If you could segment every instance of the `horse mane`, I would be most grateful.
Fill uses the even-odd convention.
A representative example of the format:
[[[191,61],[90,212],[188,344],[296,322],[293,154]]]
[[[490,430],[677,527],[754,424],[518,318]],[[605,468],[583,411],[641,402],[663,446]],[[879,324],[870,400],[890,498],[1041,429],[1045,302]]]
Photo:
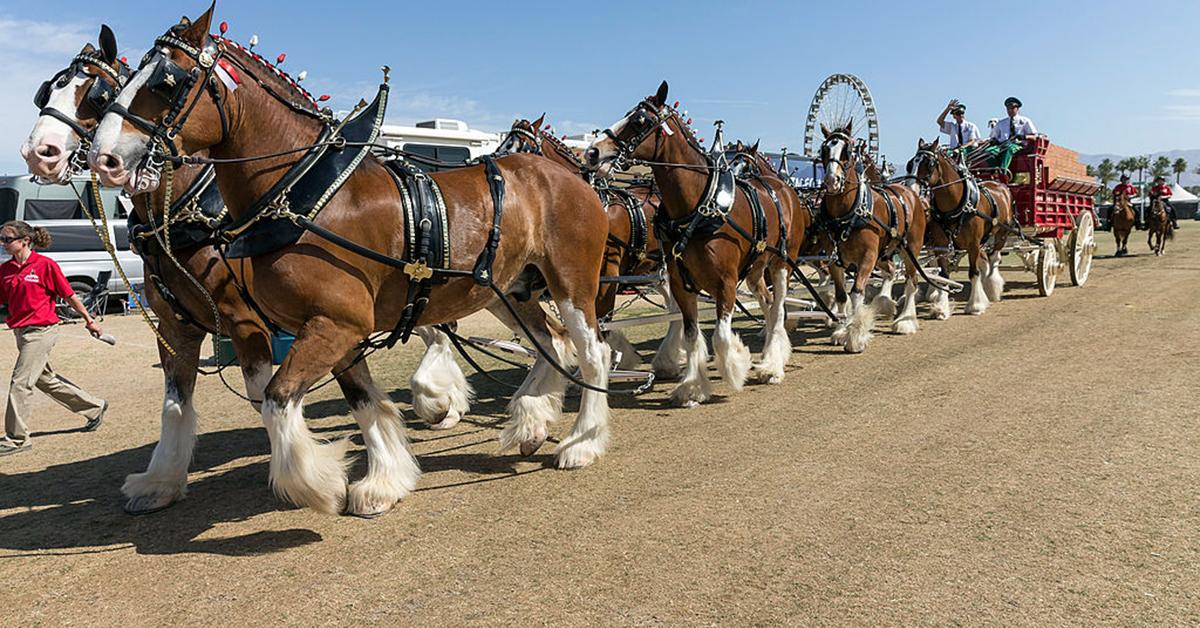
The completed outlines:
[[[216,41],[225,46],[226,52],[235,57],[235,61],[249,72],[249,62],[254,60],[260,68],[268,70],[263,77],[256,73],[251,77],[282,94],[287,93],[302,98],[301,102],[309,106],[314,114],[319,114],[320,106],[315,98],[287,73],[265,59],[260,55],[243,46],[237,42],[222,36],[213,36]]]
[[[548,141],[556,152],[565,158],[569,159],[572,163],[582,169],[584,165],[580,158],[576,155],[573,149],[572,149],[551,133],[543,129],[538,129],[544,141]]]

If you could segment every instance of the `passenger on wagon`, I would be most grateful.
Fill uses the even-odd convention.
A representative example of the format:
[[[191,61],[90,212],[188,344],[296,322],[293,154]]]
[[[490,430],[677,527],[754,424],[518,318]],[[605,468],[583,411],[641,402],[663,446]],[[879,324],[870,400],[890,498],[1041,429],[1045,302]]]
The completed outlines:
[[[1022,103],[1017,97],[1009,97],[1004,102],[1006,109],[1007,117],[1003,118],[992,128],[990,138],[993,144],[992,152],[997,158],[997,166],[1003,170],[1007,170],[1014,154],[1020,150],[1023,138],[1029,135],[1036,135],[1038,131],[1030,119],[1019,114]]]
[[[1131,184],[1129,175],[1123,174],[1120,178],[1120,183],[1114,187],[1112,191],[1114,200],[1118,194],[1124,194],[1128,200],[1132,201],[1137,195],[1137,188]],[[1134,211],[1135,221],[1135,228],[1140,230],[1144,228],[1141,214],[1135,207]]]
[[[937,119],[937,125],[942,133],[949,135],[950,139],[947,145],[950,149],[962,148],[968,148],[981,142],[982,138],[978,127],[973,123],[965,119],[965,113],[966,107],[956,99],[951,99]],[[953,116],[953,121],[946,120],[948,114]]]
[[[1157,176],[1149,193],[1150,202],[1152,207],[1155,200],[1161,200],[1167,213],[1170,218],[1173,228],[1179,229],[1175,209],[1169,201],[1173,193],[1172,187],[1167,184],[1163,176]]]

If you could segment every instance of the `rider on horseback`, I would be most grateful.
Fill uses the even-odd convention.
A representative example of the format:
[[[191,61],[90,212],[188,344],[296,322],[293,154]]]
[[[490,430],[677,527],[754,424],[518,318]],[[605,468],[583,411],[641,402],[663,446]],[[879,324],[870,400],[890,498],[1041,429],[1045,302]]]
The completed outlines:
[[[1118,195],[1123,194],[1127,200],[1131,200],[1137,196],[1137,188],[1130,183],[1130,176],[1124,173],[1120,178],[1120,182],[1112,191],[1114,202]],[[1140,230],[1144,229],[1144,222],[1140,213],[1134,210],[1135,222],[1135,228]]]
[[[1164,176],[1157,176],[1154,180],[1154,184],[1149,193],[1149,197],[1151,202],[1151,208],[1156,200],[1161,201],[1166,212],[1170,219],[1174,229],[1179,229],[1175,209],[1169,201],[1173,193],[1171,186],[1166,183]]]

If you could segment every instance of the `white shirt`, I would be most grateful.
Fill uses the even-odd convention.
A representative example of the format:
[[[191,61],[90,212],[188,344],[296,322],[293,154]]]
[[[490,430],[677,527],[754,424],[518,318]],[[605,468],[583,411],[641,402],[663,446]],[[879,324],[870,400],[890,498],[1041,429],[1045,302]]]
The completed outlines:
[[[941,124],[941,132],[951,136],[947,146],[952,149],[960,146],[959,135],[959,127],[958,123],[948,119]],[[962,140],[961,144],[969,143],[980,139],[980,132],[977,126],[970,121],[964,120],[962,127]]]
[[[1020,136],[1034,135],[1038,133],[1035,126],[1029,118],[1019,115],[1011,119],[1007,117],[1001,118],[991,132],[991,139],[1003,142],[1006,141],[1015,135]],[[1016,133],[1014,135],[1012,127],[1015,122]]]

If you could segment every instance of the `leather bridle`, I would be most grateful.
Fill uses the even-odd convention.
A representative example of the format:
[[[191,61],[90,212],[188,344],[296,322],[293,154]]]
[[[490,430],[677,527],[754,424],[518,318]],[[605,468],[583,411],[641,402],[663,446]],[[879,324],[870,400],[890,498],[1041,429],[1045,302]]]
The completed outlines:
[[[87,170],[87,157],[93,141],[95,129],[88,130],[76,119],[49,105],[51,90],[64,88],[71,78],[82,72],[91,82],[81,104],[86,104],[94,110],[99,121],[133,73],[124,62],[117,60],[115,66],[110,64],[96,52],[86,52],[75,56],[70,65],[50,79],[42,83],[34,98],[34,104],[39,108],[39,116],[49,116],[67,125],[80,140],[69,160],[65,176],[70,177]],[[94,66],[99,73],[93,74],[86,71],[86,65]]]

